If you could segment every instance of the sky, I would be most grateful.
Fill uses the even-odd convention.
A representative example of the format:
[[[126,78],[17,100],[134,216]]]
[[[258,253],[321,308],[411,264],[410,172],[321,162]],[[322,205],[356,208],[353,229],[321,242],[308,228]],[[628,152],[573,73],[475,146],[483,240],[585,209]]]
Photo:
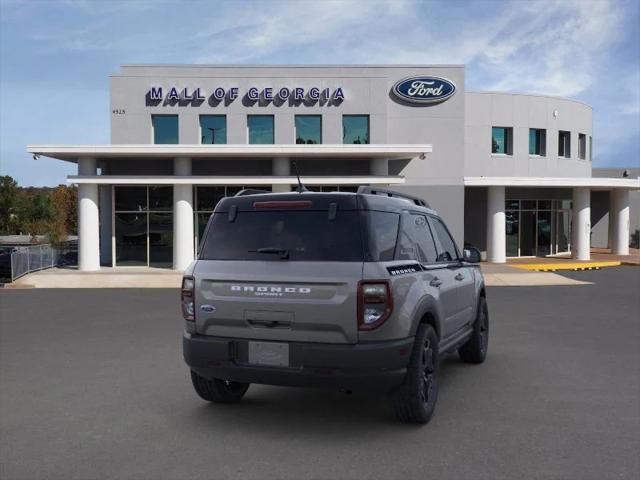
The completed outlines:
[[[640,167],[640,0],[484,1],[318,1],[224,1],[102,0],[0,0],[0,175],[12,175],[22,185],[56,185],[65,182],[66,175],[75,174],[75,165],[44,158],[34,161],[26,151],[26,144],[109,144],[109,75],[118,71],[120,64],[158,63],[257,64],[466,64],[466,90],[522,92],[562,96],[583,100],[594,107],[594,167]]]

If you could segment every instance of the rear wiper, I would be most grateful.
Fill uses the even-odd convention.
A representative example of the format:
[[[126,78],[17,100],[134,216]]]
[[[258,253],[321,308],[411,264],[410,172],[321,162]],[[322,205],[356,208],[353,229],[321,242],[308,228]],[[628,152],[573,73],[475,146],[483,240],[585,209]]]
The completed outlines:
[[[278,254],[282,260],[289,259],[289,251],[286,249],[274,247],[265,247],[263,248],[259,248],[255,250],[248,250],[249,252],[254,253],[274,254]]]

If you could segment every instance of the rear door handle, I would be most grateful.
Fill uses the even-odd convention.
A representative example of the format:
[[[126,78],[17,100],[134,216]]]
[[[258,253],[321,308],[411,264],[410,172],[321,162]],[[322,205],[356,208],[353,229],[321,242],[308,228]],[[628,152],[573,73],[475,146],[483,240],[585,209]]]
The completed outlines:
[[[430,286],[435,287],[437,287],[441,286],[443,282],[437,277],[434,277],[430,282]]]
[[[460,273],[456,274],[454,278],[456,279],[454,280],[460,281],[464,280],[465,276],[461,274],[463,273]]]

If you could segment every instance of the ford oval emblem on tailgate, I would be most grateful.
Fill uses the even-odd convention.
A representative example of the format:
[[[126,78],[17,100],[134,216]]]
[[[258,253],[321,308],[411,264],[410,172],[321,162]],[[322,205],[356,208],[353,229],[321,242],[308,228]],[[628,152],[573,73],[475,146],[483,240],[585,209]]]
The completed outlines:
[[[216,309],[217,308],[212,305],[209,305],[205,304],[200,307],[200,309],[204,312],[210,313],[215,312]]]

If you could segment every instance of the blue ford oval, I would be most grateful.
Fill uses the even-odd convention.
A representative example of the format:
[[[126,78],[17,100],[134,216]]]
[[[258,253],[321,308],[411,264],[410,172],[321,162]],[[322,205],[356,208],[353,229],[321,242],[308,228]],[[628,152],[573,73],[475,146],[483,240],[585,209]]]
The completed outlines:
[[[441,102],[452,96],[456,90],[455,84],[451,81],[440,77],[424,76],[417,76],[403,79],[399,81],[393,86],[392,90],[395,96],[400,99],[407,102],[422,104]]]

